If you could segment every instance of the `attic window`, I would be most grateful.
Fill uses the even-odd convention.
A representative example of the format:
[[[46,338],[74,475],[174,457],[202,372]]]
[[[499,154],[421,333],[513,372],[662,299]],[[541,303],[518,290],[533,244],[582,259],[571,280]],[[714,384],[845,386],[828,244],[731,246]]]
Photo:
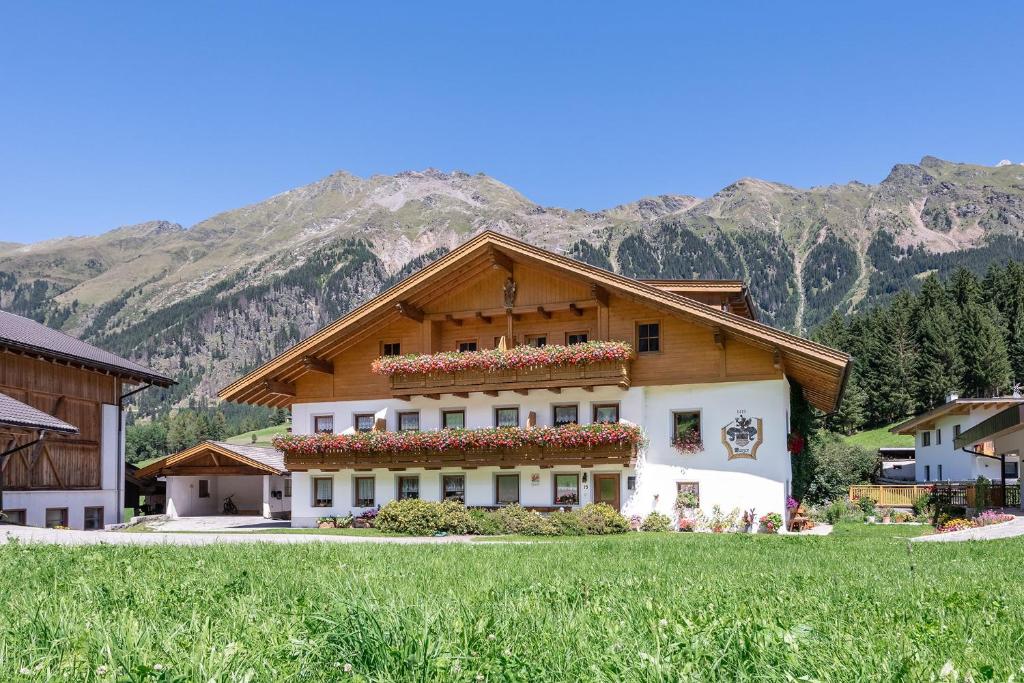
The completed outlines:
[[[660,324],[657,322],[648,322],[637,324],[637,352],[640,353],[660,352]]]
[[[396,356],[401,355],[401,346],[399,342],[386,342],[382,344],[382,356]]]

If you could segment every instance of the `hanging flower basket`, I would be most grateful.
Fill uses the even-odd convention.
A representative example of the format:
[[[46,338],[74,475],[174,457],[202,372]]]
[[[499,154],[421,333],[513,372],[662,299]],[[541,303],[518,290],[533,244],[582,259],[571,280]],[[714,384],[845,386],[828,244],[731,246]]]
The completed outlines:
[[[790,453],[794,455],[800,455],[803,451],[805,447],[805,441],[803,436],[797,432],[791,432],[787,438],[787,447]]]
[[[507,350],[493,349],[468,352],[445,352],[430,354],[410,354],[399,356],[384,356],[373,361],[371,368],[373,373],[386,376],[399,375],[447,374],[459,372],[472,372],[491,373],[510,370],[524,370],[565,366],[574,366],[610,362],[622,362],[633,358],[633,349],[628,343],[615,341],[591,341],[586,343],[567,345],[550,345],[541,347],[519,346]]]

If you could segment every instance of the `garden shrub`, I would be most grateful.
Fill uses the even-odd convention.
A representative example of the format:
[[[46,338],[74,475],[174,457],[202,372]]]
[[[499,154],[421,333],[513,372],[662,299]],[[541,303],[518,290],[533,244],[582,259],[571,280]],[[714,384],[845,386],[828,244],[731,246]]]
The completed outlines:
[[[587,534],[602,534],[623,533],[629,530],[629,522],[625,517],[608,505],[603,503],[590,503],[579,510],[580,523]]]
[[[876,501],[869,496],[860,497],[857,502],[858,506],[863,514],[867,516],[871,516],[875,514],[876,510]]]
[[[923,494],[914,499],[912,504],[913,506],[914,514],[919,517],[927,513],[932,503],[932,496],[929,494]]]
[[[501,508],[495,515],[504,533],[510,534],[533,535],[556,535],[556,529],[550,521],[536,512],[529,511],[517,504],[513,504]]]
[[[375,524],[378,529],[389,532],[416,535],[431,535],[441,532],[456,534],[469,534],[478,532],[478,527],[473,518],[462,504],[454,501],[436,502],[412,499],[392,501],[385,505],[376,516]]]
[[[846,495],[851,485],[869,482],[877,461],[877,453],[845,442],[835,435],[827,435],[814,440],[813,448],[809,448],[798,458],[801,479],[806,481],[806,502],[817,502],[838,499]],[[797,490],[802,491],[803,483]]]
[[[468,513],[479,534],[484,535],[497,535],[503,533],[503,529],[500,521],[495,513],[490,511],[477,509],[470,509]]]
[[[583,535],[585,531],[582,526],[579,513],[573,510],[563,511],[559,510],[551,513],[547,518],[554,528],[557,534],[571,536]]]
[[[439,517],[438,531],[459,535],[479,533],[479,527],[464,505],[456,501],[445,501],[437,504]]]
[[[640,527],[640,531],[657,532],[661,532],[670,531],[672,522],[668,516],[657,512],[651,512],[643,521]]]
[[[825,511],[825,519],[829,524],[834,525],[841,521],[847,514],[848,509],[844,500],[838,499],[832,502]]]

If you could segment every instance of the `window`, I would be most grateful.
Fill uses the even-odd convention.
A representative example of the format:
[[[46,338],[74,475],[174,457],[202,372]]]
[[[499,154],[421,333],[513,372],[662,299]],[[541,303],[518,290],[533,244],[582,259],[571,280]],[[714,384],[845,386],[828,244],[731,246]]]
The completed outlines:
[[[941,428],[937,428],[936,431],[936,445],[941,445],[942,441],[942,433]]]
[[[319,416],[314,416],[314,433],[333,433],[334,429],[334,420],[333,415],[323,415]]]
[[[497,505],[505,505],[518,503],[520,498],[519,493],[519,474],[500,474],[495,476],[496,495],[495,497]]]
[[[354,417],[354,427],[357,432],[368,432],[373,431],[376,421],[375,414],[356,414]]]
[[[547,345],[547,339],[546,335],[526,335],[525,339],[526,341],[526,345],[534,347],[542,347]]]
[[[458,409],[456,410],[446,410],[442,411],[442,427],[445,429],[465,429],[465,409]]]
[[[593,423],[615,423],[619,421],[619,403],[610,403],[608,404],[595,404],[593,407]]]
[[[209,489],[209,480],[202,479],[198,481],[198,498],[207,498],[210,496]]]
[[[937,467],[937,480],[942,482],[943,478],[943,468],[942,464],[938,464]]]
[[[313,507],[331,507],[333,504],[333,478],[327,477],[319,477],[313,479],[313,485],[314,497]]]
[[[931,481],[931,475],[930,466],[925,464],[924,469],[924,480],[927,481]]]
[[[580,500],[579,489],[579,475],[574,473],[572,474],[554,474],[554,503],[557,505],[578,505]]]
[[[566,344],[569,345],[585,343],[588,341],[588,332],[570,332],[566,334]]]
[[[386,342],[382,344],[382,356],[396,356],[401,355],[401,346],[399,342]]]
[[[921,443],[922,446],[931,446],[931,432],[929,431],[922,432]]]
[[[631,475],[627,477],[627,490],[632,491],[636,490],[636,475]]]
[[[397,482],[397,500],[416,499],[420,498],[419,489],[419,476],[399,476]]]
[[[660,324],[656,322],[640,323],[637,326],[637,351],[641,353],[660,351]]]
[[[466,340],[457,342],[457,350],[460,352],[473,352],[477,350],[478,346],[476,340]]]
[[[287,498],[292,497],[292,480],[289,478],[285,478],[283,482],[283,496]]]
[[[64,527],[68,527],[68,508],[47,508],[45,512],[45,524],[46,528]]]
[[[954,438],[958,438],[960,436],[961,432],[961,425],[957,424],[958,425],[954,425],[953,431],[954,435]]]
[[[700,506],[700,501],[699,482],[677,482],[677,496],[680,494],[689,494],[693,496],[693,500],[696,504],[696,508]]]
[[[450,500],[465,503],[465,475],[442,475],[442,499],[446,501]]]
[[[519,407],[495,408],[495,427],[519,427]]]
[[[1017,479],[1019,475],[1019,461],[1006,461],[1004,464],[1003,477],[1007,479]]]
[[[672,411],[672,444],[687,443],[697,443],[701,441],[701,423],[699,411]]]
[[[98,530],[103,528],[104,516],[104,511],[103,507],[85,507],[84,512],[84,530]]]
[[[4,519],[7,523],[19,525],[26,525],[26,510],[22,509],[18,509],[16,510],[3,510]]]
[[[419,412],[415,411],[410,411],[408,412],[398,412],[398,431],[419,431]]]
[[[578,423],[578,406],[574,404],[570,405],[555,405],[553,408],[553,425],[558,426]]]
[[[371,476],[365,477],[356,477],[354,480],[354,490],[355,494],[354,505],[357,507],[373,507],[375,504],[375,478]]]

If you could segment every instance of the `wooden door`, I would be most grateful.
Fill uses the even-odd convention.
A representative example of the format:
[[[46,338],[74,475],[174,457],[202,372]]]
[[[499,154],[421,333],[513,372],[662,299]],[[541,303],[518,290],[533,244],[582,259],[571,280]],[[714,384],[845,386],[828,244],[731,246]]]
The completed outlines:
[[[620,475],[617,473],[595,473],[593,476],[594,494],[594,503],[604,503],[616,510],[620,510]]]

